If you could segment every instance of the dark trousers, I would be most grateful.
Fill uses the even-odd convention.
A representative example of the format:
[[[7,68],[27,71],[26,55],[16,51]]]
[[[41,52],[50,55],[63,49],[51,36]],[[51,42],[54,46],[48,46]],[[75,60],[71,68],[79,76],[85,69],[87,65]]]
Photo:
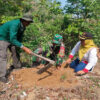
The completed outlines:
[[[6,67],[7,69],[7,49],[9,48],[12,54],[13,62],[14,67],[16,68],[21,67],[21,64],[19,55],[16,50],[16,47],[12,45],[9,45],[11,44],[5,41],[1,41],[0,39],[0,77],[4,77],[5,76],[7,72]]]
[[[8,47],[10,51],[12,54],[13,64],[14,68],[21,68],[21,66],[20,55],[18,51],[19,48],[15,47],[17,46],[11,45]]]

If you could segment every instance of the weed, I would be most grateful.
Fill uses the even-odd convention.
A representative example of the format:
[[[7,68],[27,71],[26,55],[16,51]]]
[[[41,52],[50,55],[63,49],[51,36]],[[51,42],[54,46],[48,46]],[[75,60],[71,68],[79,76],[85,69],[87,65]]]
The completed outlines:
[[[100,79],[95,77],[90,77],[91,82],[92,81],[95,86],[100,87]]]
[[[66,80],[66,74],[64,74],[60,77],[60,81],[62,81]]]

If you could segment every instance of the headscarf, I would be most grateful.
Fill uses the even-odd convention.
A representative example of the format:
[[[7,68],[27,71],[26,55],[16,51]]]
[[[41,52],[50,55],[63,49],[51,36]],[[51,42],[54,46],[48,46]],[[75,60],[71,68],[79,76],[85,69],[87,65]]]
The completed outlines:
[[[86,39],[88,40],[83,40],[85,41],[85,45],[83,47],[81,44],[79,51],[79,57],[80,61],[81,61],[86,52],[90,49],[94,47],[97,47],[93,41],[92,39]]]

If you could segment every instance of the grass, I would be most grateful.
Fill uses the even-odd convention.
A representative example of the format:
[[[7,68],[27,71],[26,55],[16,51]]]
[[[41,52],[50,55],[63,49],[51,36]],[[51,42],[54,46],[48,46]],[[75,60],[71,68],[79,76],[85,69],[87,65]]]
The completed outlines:
[[[62,82],[66,80],[67,76],[66,78],[66,74],[64,74],[60,77],[60,81],[62,81]]]
[[[100,89],[100,78],[92,77],[88,78],[93,82],[93,85],[99,87]]]

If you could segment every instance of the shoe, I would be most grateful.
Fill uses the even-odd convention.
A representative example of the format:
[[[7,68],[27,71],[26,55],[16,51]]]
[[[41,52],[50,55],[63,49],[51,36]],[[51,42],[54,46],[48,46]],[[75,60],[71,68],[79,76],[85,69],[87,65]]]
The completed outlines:
[[[4,83],[7,83],[8,81],[6,77],[0,77],[0,81]]]
[[[12,71],[15,67],[12,65],[11,65],[9,69]]]
[[[7,78],[14,69],[14,66],[12,64],[12,67],[11,65],[9,69],[7,69],[6,76]]]
[[[23,67],[16,67],[12,65],[12,67],[11,65],[9,70],[12,71],[15,69],[21,69]]]

